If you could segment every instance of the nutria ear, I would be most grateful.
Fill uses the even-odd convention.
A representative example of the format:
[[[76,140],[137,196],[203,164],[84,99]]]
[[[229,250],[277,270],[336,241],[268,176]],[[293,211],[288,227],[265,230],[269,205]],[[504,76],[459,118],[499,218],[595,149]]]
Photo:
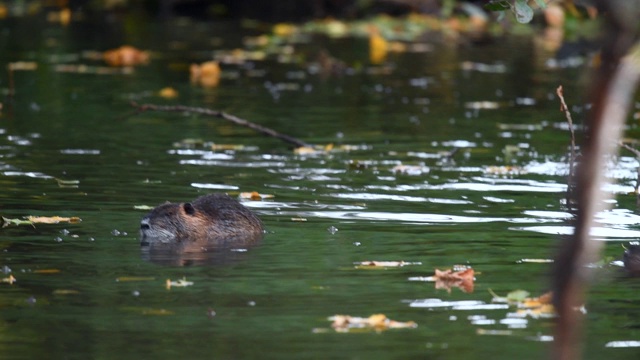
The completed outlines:
[[[193,215],[194,215],[196,211],[192,204],[190,203],[185,203],[183,206],[183,208],[186,214]]]

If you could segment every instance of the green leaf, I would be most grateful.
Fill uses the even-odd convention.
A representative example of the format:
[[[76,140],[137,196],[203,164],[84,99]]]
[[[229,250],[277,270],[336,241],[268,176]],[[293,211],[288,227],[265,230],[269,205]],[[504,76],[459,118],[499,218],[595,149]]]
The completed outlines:
[[[514,8],[516,19],[519,23],[528,23],[532,20],[533,16],[533,9],[527,4],[527,0],[516,0]]]
[[[529,292],[528,292],[524,290],[514,290],[516,291],[509,292],[506,297],[509,301],[510,302],[521,302],[529,296]]]
[[[535,0],[536,4],[542,9],[545,9],[547,5],[545,4],[547,3],[543,0]]]
[[[485,10],[492,11],[503,11],[507,10],[511,8],[511,6],[508,2],[504,1],[491,1],[483,6]]]

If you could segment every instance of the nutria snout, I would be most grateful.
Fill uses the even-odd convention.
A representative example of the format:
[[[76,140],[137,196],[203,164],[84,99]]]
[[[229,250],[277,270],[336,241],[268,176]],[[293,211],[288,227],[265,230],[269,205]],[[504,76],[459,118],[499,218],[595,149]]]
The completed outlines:
[[[166,203],[158,206],[142,218],[140,225],[140,246],[176,250],[182,252],[198,252],[220,247],[241,247],[255,244],[261,240],[264,232],[262,222],[253,212],[234,199],[225,194],[210,194],[198,198],[191,202],[183,203]]]

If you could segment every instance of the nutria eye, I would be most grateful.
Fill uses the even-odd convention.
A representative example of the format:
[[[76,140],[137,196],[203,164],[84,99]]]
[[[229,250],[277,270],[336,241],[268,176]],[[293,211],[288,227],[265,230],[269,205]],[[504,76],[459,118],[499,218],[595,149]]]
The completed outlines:
[[[190,203],[185,203],[183,206],[184,212],[190,215],[194,215],[196,211],[192,204]]]
[[[150,227],[149,224],[143,223],[145,224],[141,224],[140,228],[143,230],[147,230],[151,228]]]

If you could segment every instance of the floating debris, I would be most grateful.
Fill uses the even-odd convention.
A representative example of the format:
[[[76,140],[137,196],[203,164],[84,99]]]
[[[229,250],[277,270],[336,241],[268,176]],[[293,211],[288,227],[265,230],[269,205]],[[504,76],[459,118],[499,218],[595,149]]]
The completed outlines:
[[[361,269],[382,269],[392,267],[401,267],[411,265],[422,265],[422,263],[418,262],[393,261],[392,261],[365,261],[361,262],[356,262],[356,268]]]
[[[383,314],[375,314],[366,318],[360,317],[355,317],[348,315],[335,315],[328,318],[329,321],[332,321],[331,327],[337,332],[345,333],[355,331],[353,330],[382,332],[390,329],[411,328],[415,328],[419,325],[413,321],[401,322],[389,319]]]
[[[197,64],[192,64],[190,67],[190,79],[193,84],[201,85],[201,86],[210,88],[218,86],[220,80],[221,74],[221,70],[218,61],[209,61],[199,65]]]
[[[145,64],[149,62],[149,56],[148,52],[140,50],[134,47],[128,45],[124,45],[119,48],[110,50],[104,52],[102,56],[104,61],[109,65],[115,67],[128,67]]]
[[[172,288],[170,287],[184,287],[191,286],[195,283],[186,280],[186,277],[183,278],[175,281],[172,281],[169,279],[166,280],[166,287],[168,291]]]

